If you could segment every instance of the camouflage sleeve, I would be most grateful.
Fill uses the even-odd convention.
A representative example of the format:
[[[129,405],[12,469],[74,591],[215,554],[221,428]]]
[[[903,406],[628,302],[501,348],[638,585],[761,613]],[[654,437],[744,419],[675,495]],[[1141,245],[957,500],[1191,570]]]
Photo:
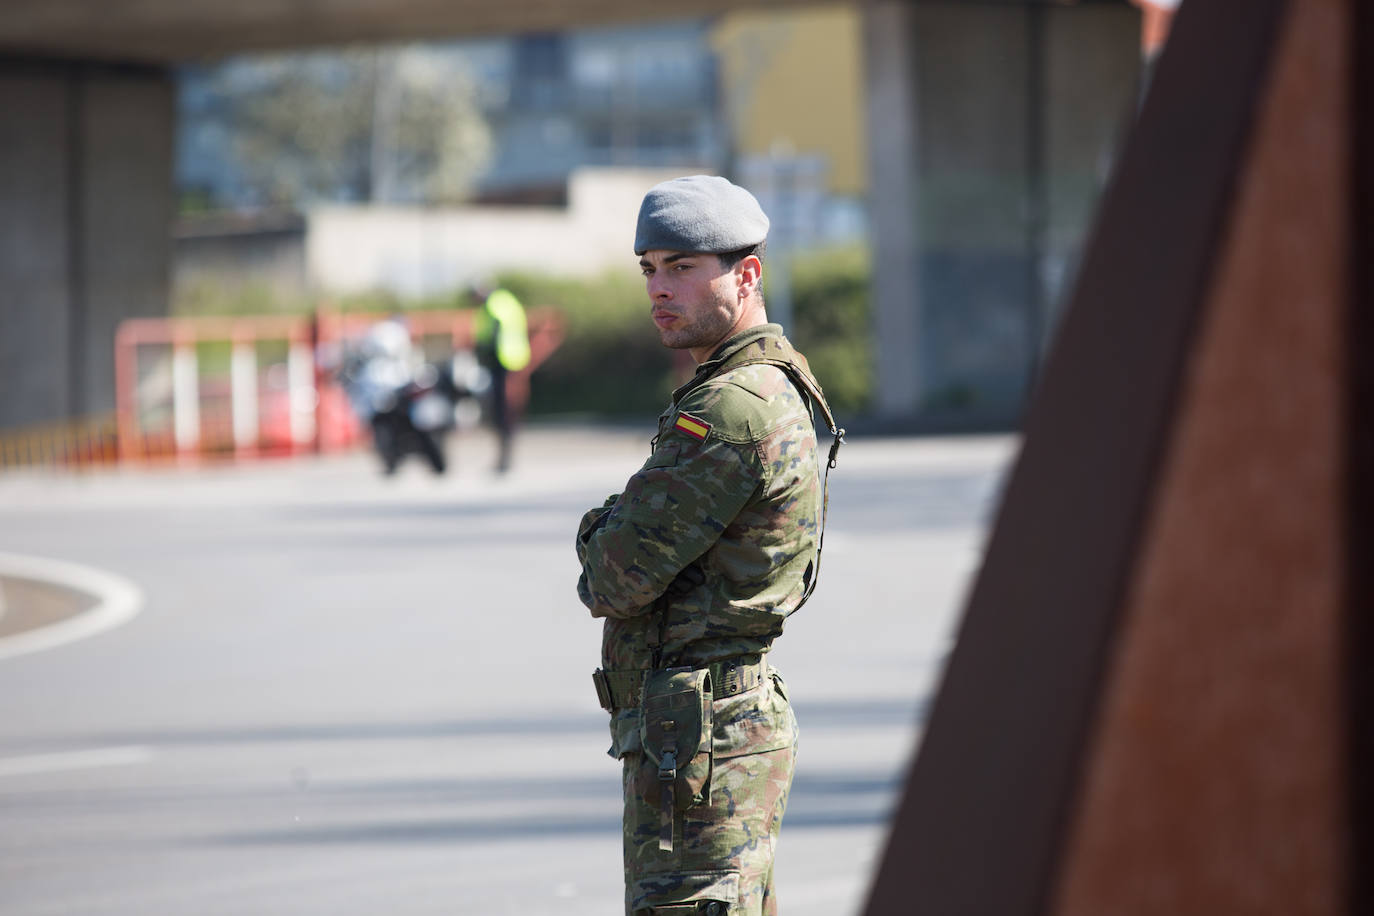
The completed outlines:
[[[589,511],[579,531],[578,554],[582,567],[577,593],[594,617],[626,618],[645,613],[685,567],[706,552],[759,488],[764,471],[752,443],[729,442],[708,431],[702,440],[674,428],[662,436],[653,454],[631,479],[612,507],[597,518]]]
[[[579,524],[576,541],[576,552],[580,564],[586,564],[586,545],[594,532],[601,528],[620,494],[616,494],[607,498],[603,505],[589,510],[584,514]]]

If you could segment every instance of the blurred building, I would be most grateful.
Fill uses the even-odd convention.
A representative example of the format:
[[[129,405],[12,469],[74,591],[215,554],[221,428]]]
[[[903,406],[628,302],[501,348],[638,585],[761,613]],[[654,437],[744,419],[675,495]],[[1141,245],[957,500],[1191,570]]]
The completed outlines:
[[[557,275],[590,277],[615,269],[633,273],[636,269],[632,249],[634,225],[645,188],[681,173],[676,169],[578,167],[558,187],[566,202],[553,204],[477,204],[455,207],[333,205],[312,208],[306,217],[305,267],[311,288],[329,294],[357,294],[381,290],[405,297],[447,296],[475,281],[489,281],[502,270],[531,270]]]
[[[561,204],[567,202],[567,180],[575,169],[586,166],[653,167],[669,165],[719,171],[727,167],[727,132],[719,111],[716,57],[709,44],[709,21],[699,19],[671,23],[522,34],[397,49],[397,54],[421,54],[445,60],[448,67],[467,76],[475,90],[477,104],[492,133],[491,152],[470,193],[474,201],[501,204]],[[259,203],[245,183],[230,141],[236,112],[233,91],[251,88],[255,71],[272,65],[270,60],[248,56],[209,66],[183,67],[178,77],[178,185],[192,203],[215,208],[253,207]],[[328,203],[363,202],[342,191]],[[391,204],[417,201],[374,199],[373,203]]]
[[[582,166],[654,167],[687,165],[719,171],[726,161],[726,139],[717,106],[717,66],[707,41],[708,23],[702,19],[685,22],[534,34],[458,46],[459,52],[472,63],[482,94],[483,110],[494,132],[494,155],[476,187],[478,201],[558,203],[566,200],[568,177]]]
[[[226,303],[235,303],[238,311],[271,312],[283,306],[298,306],[311,296],[306,261],[306,220],[299,215],[270,212],[241,214],[225,211],[181,216],[174,225],[171,270],[171,297],[177,311],[189,314],[226,311]]]
[[[740,10],[719,17],[711,32],[711,44],[719,58],[722,112],[731,142],[731,164],[735,178],[755,192],[771,217],[772,248],[801,248],[858,241],[865,235],[869,178],[864,79],[862,17],[857,7],[818,6],[782,10]]]
[[[633,266],[627,257],[635,212],[644,188],[661,179],[695,171],[729,174],[756,192],[773,219],[774,277],[783,277],[787,253],[796,248],[860,240],[864,232],[866,180],[863,137],[860,17],[852,8],[833,7],[777,12],[734,12],[710,19],[517,35],[398,50],[439,57],[469,78],[492,136],[492,152],[465,205],[435,205],[411,199],[358,201],[342,185],[334,200],[316,202],[298,222],[304,237],[277,231],[283,220],[274,216],[184,216],[179,222],[174,260],[174,291],[181,306],[193,309],[210,283],[248,295],[269,289],[298,300],[310,289],[327,294],[383,290],[406,297],[445,294],[479,277],[514,268],[584,275]],[[245,182],[231,142],[239,99],[277,59],[248,57],[180,71],[178,179],[185,204],[213,209],[251,207],[259,201]],[[786,293],[775,283],[771,301],[781,303]]]

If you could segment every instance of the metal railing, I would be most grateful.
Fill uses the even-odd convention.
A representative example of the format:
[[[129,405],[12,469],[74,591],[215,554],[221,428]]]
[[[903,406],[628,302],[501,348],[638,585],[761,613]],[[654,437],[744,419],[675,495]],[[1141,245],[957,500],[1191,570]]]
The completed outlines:
[[[76,468],[113,464],[119,459],[117,428],[114,412],[68,421],[43,423],[0,431],[0,470],[21,467],[43,466]]]

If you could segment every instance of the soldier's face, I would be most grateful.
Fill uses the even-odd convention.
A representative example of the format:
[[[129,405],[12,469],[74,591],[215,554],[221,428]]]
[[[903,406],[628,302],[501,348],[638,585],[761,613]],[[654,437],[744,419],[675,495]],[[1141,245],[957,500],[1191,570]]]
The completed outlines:
[[[734,333],[743,313],[739,268],[725,268],[716,255],[657,250],[652,250],[639,259],[651,305],[651,316],[665,346],[676,349],[690,349],[699,363],[707,358],[716,346]]]

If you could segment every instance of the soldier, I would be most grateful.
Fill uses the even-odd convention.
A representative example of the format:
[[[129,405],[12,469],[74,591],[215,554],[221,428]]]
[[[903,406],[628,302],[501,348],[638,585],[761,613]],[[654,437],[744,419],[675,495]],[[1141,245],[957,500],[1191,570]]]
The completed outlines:
[[[611,715],[612,756],[623,761],[626,912],[632,916],[697,913],[738,916],[777,913],[772,876],[774,852],[792,778],[798,729],[782,679],[766,660],[766,652],[817,583],[825,504],[812,411],[820,409],[834,435],[827,472],[843,437],[805,360],[766,318],[761,283],[767,218],[752,195],[720,177],[692,176],[662,183],[649,191],[640,208],[635,245],[651,303],[651,316],[666,347],[688,350],[699,365],[694,378],[676,390],[660,418],[650,457],[621,492],[585,514],[578,530],[579,597],[603,623],[602,667],[593,674],[600,700]]]

